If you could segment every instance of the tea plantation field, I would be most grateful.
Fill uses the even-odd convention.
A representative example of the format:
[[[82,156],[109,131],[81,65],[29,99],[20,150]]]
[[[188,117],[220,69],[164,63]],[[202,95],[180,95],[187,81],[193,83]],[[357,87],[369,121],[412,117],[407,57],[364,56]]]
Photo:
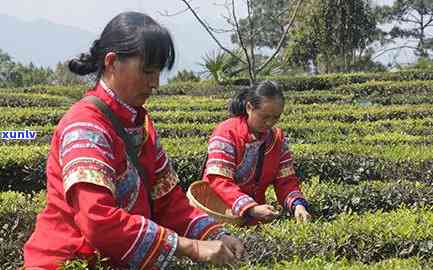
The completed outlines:
[[[417,71],[403,71],[394,73],[358,74],[341,74],[315,77],[275,78],[283,87],[287,98],[283,116],[277,125],[285,130],[295,156],[297,174],[301,179],[304,192],[311,205],[312,222],[298,225],[291,217],[283,216],[273,223],[247,229],[228,227],[244,241],[248,254],[233,269],[428,269],[433,267],[433,72]],[[22,246],[32,231],[37,213],[43,208],[45,201],[45,180],[44,170],[52,132],[59,120],[71,104],[80,98],[85,90],[82,86],[36,86],[22,89],[0,89],[0,131],[13,130],[30,130],[38,132],[36,141],[0,140],[0,269],[14,269],[22,263]],[[236,87],[232,85],[218,86],[205,82],[163,86],[146,105],[154,120],[164,147],[172,159],[184,189],[198,178],[201,163],[207,148],[207,139],[215,125],[228,117],[227,106],[231,93]],[[171,269],[192,269],[217,268],[180,259],[173,262]],[[273,191],[269,189],[268,196],[275,203]],[[244,84],[243,79],[231,83]]]

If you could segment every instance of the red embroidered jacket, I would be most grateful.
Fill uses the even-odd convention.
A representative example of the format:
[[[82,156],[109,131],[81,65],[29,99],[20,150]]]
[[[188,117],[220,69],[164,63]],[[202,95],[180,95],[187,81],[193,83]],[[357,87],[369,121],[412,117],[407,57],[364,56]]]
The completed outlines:
[[[245,117],[233,117],[219,124],[215,129],[209,141],[208,152],[208,158],[204,175],[204,180],[208,181],[213,189],[220,195],[227,204],[231,205],[233,213],[239,216],[243,216],[246,210],[256,205],[265,203],[265,192],[270,184],[274,186],[279,203],[285,208],[291,210],[293,202],[299,198],[302,204],[307,204],[302,193],[294,170],[292,154],[289,148],[288,142],[280,128],[274,128],[257,140],[249,131]],[[259,149],[265,141],[266,145],[261,176],[257,184],[254,178]]]
[[[101,81],[96,87],[86,94],[100,97],[121,120],[127,132],[132,136],[135,146],[140,148],[139,161],[149,174],[150,191],[146,189],[135,168],[127,158],[123,141],[116,133],[109,121],[94,105],[83,100],[73,105],[60,121],[54,133],[47,164],[47,204],[44,210],[38,215],[36,229],[24,247],[24,264],[27,269],[57,269],[60,264],[69,259],[89,256],[97,251],[104,257],[108,257],[112,266],[130,269],[163,269],[176,249],[178,234],[189,238],[202,239],[218,238],[224,232],[220,224],[199,210],[190,206],[183,192],[177,184],[178,178],[170,165],[170,161],[159,142],[157,134],[149,115],[144,108],[131,107],[124,103]],[[153,207],[153,216],[150,212],[148,194],[150,194]]]

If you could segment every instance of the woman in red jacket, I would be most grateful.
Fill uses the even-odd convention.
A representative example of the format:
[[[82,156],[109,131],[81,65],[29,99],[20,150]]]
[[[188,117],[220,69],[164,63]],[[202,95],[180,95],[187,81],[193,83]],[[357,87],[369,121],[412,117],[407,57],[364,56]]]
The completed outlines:
[[[234,215],[246,217],[250,224],[257,221],[268,222],[275,218],[278,214],[273,207],[265,203],[265,192],[268,186],[272,184],[275,189],[278,201],[284,208],[293,213],[297,220],[302,222],[307,220],[310,216],[306,209],[307,203],[301,191],[293,166],[293,158],[288,142],[281,129],[274,127],[283,112],[284,106],[284,97],[282,92],[274,82],[265,81],[251,88],[243,90],[232,99],[229,109],[232,117],[219,124],[214,130],[209,142],[208,151],[208,158],[204,173],[204,178],[226,203],[231,206]]]
[[[116,16],[105,28],[99,39],[94,42],[89,54],[82,54],[79,58],[70,61],[69,66],[72,72],[81,75],[97,73],[97,84],[87,93],[85,98],[73,105],[60,121],[54,133],[47,164],[47,206],[38,216],[35,230],[24,247],[24,264],[26,269],[56,269],[67,260],[78,258],[92,259],[97,252],[107,259],[111,266],[123,269],[164,269],[172,256],[187,256],[195,260],[222,264],[231,263],[241,256],[243,247],[239,240],[232,237],[214,220],[199,210],[191,207],[177,183],[178,179],[161,144],[149,114],[142,106],[150,96],[153,89],[158,87],[160,71],[166,68],[171,69],[175,58],[173,43],[169,33],[151,18],[141,13],[127,12]],[[109,117],[94,103],[95,99],[101,101],[120,122],[120,128],[115,128],[113,117]]]

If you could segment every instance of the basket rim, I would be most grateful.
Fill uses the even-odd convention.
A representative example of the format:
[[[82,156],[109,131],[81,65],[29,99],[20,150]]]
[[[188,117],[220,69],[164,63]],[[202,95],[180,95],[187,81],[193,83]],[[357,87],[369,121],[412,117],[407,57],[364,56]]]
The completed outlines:
[[[242,221],[242,217],[238,217],[231,215],[225,215],[208,208],[199,202],[193,195],[191,191],[191,187],[205,184],[203,185],[208,185],[208,182],[201,180],[202,181],[197,181],[191,184],[188,189],[187,194],[186,194],[188,199],[194,204],[194,206],[204,211],[209,214],[228,220],[238,222]]]

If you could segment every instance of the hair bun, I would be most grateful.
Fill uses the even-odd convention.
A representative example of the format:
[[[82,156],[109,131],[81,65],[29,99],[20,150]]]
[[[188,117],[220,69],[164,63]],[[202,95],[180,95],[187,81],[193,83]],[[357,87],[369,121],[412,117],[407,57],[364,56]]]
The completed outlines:
[[[70,70],[70,71],[76,74],[81,75],[85,75],[93,73],[97,71],[98,69],[97,64],[93,57],[87,54],[81,54],[78,58],[74,58],[70,60],[69,59],[68,66]]]

